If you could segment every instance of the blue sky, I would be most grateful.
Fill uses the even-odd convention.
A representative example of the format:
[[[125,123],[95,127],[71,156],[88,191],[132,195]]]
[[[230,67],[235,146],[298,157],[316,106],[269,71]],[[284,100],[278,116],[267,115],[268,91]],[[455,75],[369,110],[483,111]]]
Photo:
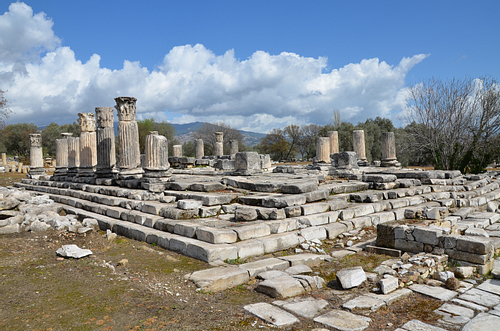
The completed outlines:
[[[7,123],[28,122],[43,126],[53,121],[61,124],[77,120],[77,112],[92,112],[97,106],[113,106],[116,95],[137,96],[138,118],[150,117],[182,123],[197,121],[223,121],[240,129],[261,132],[291,124],[325,124],[331,122],[333,109],[339,109],[342,119],[354,123],[379,116],[397,121],[397,114],[405,108],[405,87],[433,77],[447,79],[489,75],[500,80],[500,24],[498,20],[500,1],[140,1],[29,1],[14,3],[0,0],[0,89],[9,91],[4,95],[11,103],[10,107],[14,112]]]

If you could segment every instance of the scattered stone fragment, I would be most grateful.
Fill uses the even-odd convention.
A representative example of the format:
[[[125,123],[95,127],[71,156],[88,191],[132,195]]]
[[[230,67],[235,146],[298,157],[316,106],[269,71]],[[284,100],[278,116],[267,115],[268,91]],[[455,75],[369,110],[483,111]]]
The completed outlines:
[[[446,331],[448,330],[439,327],[433,326],[418,320],[411,320],[403,325],[402,328],[409,331]]]
[[[281,302],[280,306],[300,316],[308,318],[313,318],[318,315],[324,308],[328,306],[328,302],[323,299],[306,298],[293,302]],[[276,301],[272,303],[277,304]]]
[[[372,296],[368,296],[362,295],[343,304],[342,307],[350,310],[357,309],[369,309],[372,311],[376,311],[387,304],[383,301],[378,299]]]
[[[69,257],[78,259],[93,254],[91,250],[87,249],[82,249],[77,246],[78,245],[71,244],[69,245],[64,245],[56,251],[56,254],[63,257]]]
[[[305,290],[300,281],[290,276],[283,276],[275,278],[266,280],[258,284],[256,288],[257,292],[263,293],[271,297],[276,298],[280,297],[285,298],[299,295],[304,293]]]
[[[353,268],[345,268],[337,272],[336,276],[341,285],[345,289],[349,289],[361,285],[366,279],[366,275],[362,267],[355,267]]]

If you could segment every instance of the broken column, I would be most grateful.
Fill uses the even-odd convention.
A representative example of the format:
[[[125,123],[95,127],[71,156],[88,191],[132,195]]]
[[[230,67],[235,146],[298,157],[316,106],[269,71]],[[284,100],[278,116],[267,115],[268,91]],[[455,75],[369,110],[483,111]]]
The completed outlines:
[[[173,156],[176,157],[182,157],[182,145],[174,145],[173,148]]]
[[[104,178],[111,179],[116,171],[115,139],[113,123],[113,107],[95,107],[97,130],[97,162],[95,174],[96,178]],[[112,181],[98,180],[100,181],[96,181],[97,184],[112,184]]]
[[[44,173],[43,155],[42,148],[42,139],[41,134],[30,134],[30,166],[29,175],[32,179],[34,175],[35,176],[43,175]]]
[[[261,158],[257,152],[239,152],[235,154],[235,173],[246,175],[251,174],[258,173],[262,172],[262,163]]]
[[[165,136],[159,135],[157,131],[151,131],[149,135],[145,139],[145,166],[144,168],[145,172],[141,180],[141,184],[142,188],[147,189],[153,192],[161,192],[165,190],[165,184],[169,179],[171,175],[168,171],[170,166],[168,160],[168,141]]]
[[[367,166],[368,164],[366,156],[365,148],[365,144],[364,131],[362,130],[354,130],[353,133],[353,148],[355,153],[356,153],[358,160],[358,165],[363,166]]]
[[[396,156],[395,137],[393,132],[385,132],[381,134],[382,148],[382,153],[381,166],[384,167],[396,166],[400,166],[400,164],[397,160]]]
[[[80,162],[80,147],[79,141],[80,143],[80,138],[78,137],[73,137],[69,136],[67,137],[68,141],[68,169],[66,175],[69,177],[74,177],[78,171],[78,169]]]
[[[339,151],[338,135],[338,131],[328,131],[327,134],[330,140],[330,152],[331,154],[338,153]]]
[[[216,140],[214,148],[214,153],[216,157],[223,156],[223,132],[215,132]]]
[[[77,177],[94,177],[94,173],[95,167],[97,163],[97,147],[95,127],[95,117],[93,113],[79,113],[78,115],[79,117],[78,122],[80,126],[80,165],[78,169]]]
[[[119,121],[118,126],[119,154],[120,154],[119,163],[119,173],[115,175],[116,180],[120,180],[119,185],[131,187],[140,185],[137,180],[141,178],[144,171],[141,166],[138,126],[136,120],[136,103],[137,99],[133,97],[118,97],[115,98],[118,117]]]
[[[319,137],[317,138],[316,147],[316,162],[319,163],[330,163],[330,138],[328,137]]]
[[[7,162],[6,153],[2,153],[1,156],[2,154],[2,165],[4,168],[7,164]]]
[[[238,141],[237,139],[234,139],[230,140],[230,155],[234,157],[238,151],[239,148]]]
[[[202,159],[204,156],[204,143],[202,139],[196,139],[195,142],[195,158],[198,159]]]
[[[69,152],[68,139],[66,139],[72,135],[72,133],[62,133],[62,139],[56,139],[56,165],[53,177],[55,180],[59,180],[66,176],[68,168],[68,154]]]

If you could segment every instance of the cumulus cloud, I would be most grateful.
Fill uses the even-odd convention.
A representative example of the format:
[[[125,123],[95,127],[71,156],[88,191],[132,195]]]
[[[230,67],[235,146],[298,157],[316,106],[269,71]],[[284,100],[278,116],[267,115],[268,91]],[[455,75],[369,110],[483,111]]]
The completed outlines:
[[[327,57],[312,58],[284,52],[275,56],[263,51],[257,51],[247,59],[240,61],[235,56],[234,49],[218,56],[201,44],[178,46],[171,49],[157,69],[150,71],[139,63],[125,60],[120,71],[100,67],[100,55],[94,54],[86,63],[76,60],[74,52],[68,47],[61,47],[59,38],[53,33],[51,20],[43,13],[34,14],[31,8],[23,3],[14,3],[4,15],[0,16],[0,88],[9,91],[5,96],[11,103],[12,115],[9,122],[32,122],[41,125],[55,121],[61,123],[74,122],[78,112],[88,112],[99,106],[113,106],[115,96],[133,96],[138,99],[137,108],[139,118],[173,119],[174,122],[185,123],[196,121],[216,122],[221,121],[244,130],[262,132],[292,124],[326,124],[332,121],[333,109],[338,109],[343,120],[355,122],[378,116],[387,117],[404,108],[404,84],[406,75],[411,68],[423,60],[428,55],[421,54],[402,59],[398,65],[391,65],[376,58],[350,64],[327,72]]]

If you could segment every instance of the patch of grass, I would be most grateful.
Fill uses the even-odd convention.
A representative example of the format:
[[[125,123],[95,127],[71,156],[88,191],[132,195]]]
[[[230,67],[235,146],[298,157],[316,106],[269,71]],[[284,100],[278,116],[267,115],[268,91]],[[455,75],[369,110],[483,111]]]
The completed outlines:
[[[246,260],[243,260],[238,257],[239,258],[233,259],[226,259],[224,262],[231,265],[235,265],[244,264]]]
[[[386,255],[371,254],[364,252],[360,252],[360,253],[347,256],[341,259],[339,262],[342,268],[349,268],[353,267],[362,266],[365,272],[371,272],[383,262],[392,258]]]

